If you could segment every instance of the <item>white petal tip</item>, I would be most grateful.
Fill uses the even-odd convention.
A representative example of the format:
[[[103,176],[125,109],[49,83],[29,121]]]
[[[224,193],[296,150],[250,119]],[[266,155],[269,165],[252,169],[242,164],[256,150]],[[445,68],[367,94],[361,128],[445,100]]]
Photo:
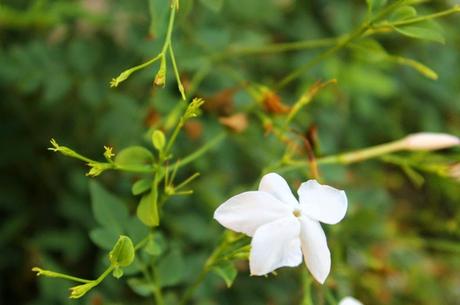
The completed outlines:
[[[426,150],[428,151],[433,150],[444,149],[460,145],[460,138],[456,136],[448,134],[442,133],[422,132],[409,135],[403,139],[403,143],[406,150]]]

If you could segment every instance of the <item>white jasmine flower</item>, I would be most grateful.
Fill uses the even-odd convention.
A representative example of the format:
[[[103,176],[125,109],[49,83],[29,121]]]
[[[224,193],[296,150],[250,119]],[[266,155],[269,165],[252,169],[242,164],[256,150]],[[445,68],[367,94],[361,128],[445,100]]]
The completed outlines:
[[[279,175],[275,173],[269,173],[262,178],[258,191],[250,191],[239,194],[231,198],[218,207],[214,214],[214,218],[223,226],[233,231],[240,232],[252,237],[251,250],[249,260],[251,275],[265,275],[282,266],[294,267],[302,263],[302,253],[307,267],[318,282],[323,283],[330,272],[331,260],[326,238],[320,223],[335,224],[342,220],[347,210],[347,198],[344,191],[338,190],[329,186],[320,184],[314,179],[301,184],[298,190],[299,202],[293,195],[286,181]]]
[[[407,136],[402,140],[404,145],[405,149],[410,150],[434,150],[443,149],[451,147],[460,145],[460,138],[449,134],[439,133],[423,132],[412,134]]]
[[[352,297],[348,296],[348,297],[343,298],[339,303],[338,305],[364,305],[361,302],[356,299]]]

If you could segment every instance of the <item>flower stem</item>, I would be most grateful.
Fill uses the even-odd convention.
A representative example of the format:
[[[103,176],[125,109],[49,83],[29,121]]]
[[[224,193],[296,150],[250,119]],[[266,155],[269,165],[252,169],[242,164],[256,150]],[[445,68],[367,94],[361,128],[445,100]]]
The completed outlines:
[[[68,280],[82,283],[86,283],[93,282],[93,280],[90,280],[72,276],[65,274],[47,270],[44,270],[40,268],[36,267],[35,267],[31,269],[33,270],[31,271],[37,272],[37,276],[43,275],[43,276],[56,278],[60,278]]]
[[[236,239],[232,240],[226,237],[226,232],[224,232],[223,236],[220,243],[214,250],[208,258],[205,263],[201,271],[192,283],[186,290],[183,295],[178,305],[186,305],[197,289],[205,279],[207,275],[211,270],[211,269],[222,253],[226,248],[230,244],[242,238],[244,236],[237,237]]]
[[[215,137],[209,141],[200,148],[195,151],[186,157],[182,159],[179,161],[177,166],[178,168],[182,167],[200,157],[208,151],[219,144],[226,136],[224,132],[219,134]]]
[[[336,37],[334,38],[330,38],[312,39],[300,41],[270,44],[262,46],[238,47],[234,47],[229,49],[225,52],[221,54],[216,54],[214,58],[223,59],[229,57],[237,56],[252,55],[265,54],[286,52],[317,48],[330,46],[336,44],[341,37]]]
[[[305,268],[302,268],[302,270],[300,273],[302,286],[303,294],[301,305],[313,305],[311,287],[312,281],[311,277],[307,273]]]
[[[374,158],[404,149],[404,143],[400,140],[395,141],[379,145],[358,150],[340,154],[322,157],[316,159],[317,164],[341,164],[345,165],[359,162]],[[308,166],[308,162],[304,160],[300,161],[286,161],[287,166],[282,169],[282,171],[287,171],[294,170]]]
[[[345,164],[349,164],[358,162],[370,159],[384,155],[390,153],[397,151],[402,150],[404,146],[402,142],[398,140],[398,141],[391,142],[367,148],[350,152],[320,158],[316,159],[319,164],[327,164],[334,163]]]
[[[277,86],[278,90],[284,87],[292,81],[300,76],[305,72],[315,66],[319,63],[326,59],[345,47],[354,40],[362,36],[371,28],[372,24],[387,16],[389,14],[394,10],[406,2],[408,0],[400,0],[395,3],[384,8],[381,12],[377,14],[373,17],[363,22],[354,30],[350,33],[345,35],[339,36],[339,39],[337,39],[336,44],[329,49],[323,52],[316,56],[306,63],[295,70],[279,82]]]

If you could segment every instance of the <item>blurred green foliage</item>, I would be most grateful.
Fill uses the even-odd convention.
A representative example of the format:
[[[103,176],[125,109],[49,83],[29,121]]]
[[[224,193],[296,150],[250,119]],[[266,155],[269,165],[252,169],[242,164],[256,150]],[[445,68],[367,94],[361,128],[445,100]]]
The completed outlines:
[[[139,197],[131,195],[131,185],[142,176],[109,171],[96,178],[85,177],[86,168],[82,163],[53,154],[46,149],[52,137],[93,159],[100,159],[106,145],[114,146],[115,154],[130,145],[151,146],[147,129],[165,126],[168,114],[180,104],[173,73],[167,73],[166,89],[151,86],[158,67],[151,67],[134,74],[116,89],[109,88],[109,81],[122,71],[155,56],[161,48],[166,27],[169,2],[157,0],[80,0],[5,0],[0,3],[0,140],[0,183],[0,245],[4,251],[0,258],[0,299],[6,304],[147,304],[153,289],[141,278],[131,277],[127,284],[110,278],[81,300],[68,301],[67,283],[49,279],[37,280],[30,270],[32,266],[43,265],[50,269],[94,278],[104,270],[107,254],[121,234],[127,234],[137,243],[148,231],[134,215]],[[195,194],[185,197],[174,197],[164,206],[160,231],[154,233],[155,247],[146,247],[145,260],[155,256],[158,275],[168,304],[177,304],[178,291],[192,281],[219,238],[222,228],[211,219],[214,209],[231,195],[253,187],[263,169],[282,156],[284,147],[271,135],[265,135],[254,100],[247,89],[248,84],[264,84],[273,88],[284,77],[319,53],[319,48],[272,54],[238,54],[213,62],[211,57],[237,47],[251,48],[273,43],[338,36],[349,32],[361,22],[368,12],[365,1],[317,0],[247,0],[181,1],[173,36],[174,48],[186,91],[201,74],[204,78],[194,93],[207,99],[203,117],[187,125],[185,134],[180,135],[174,152],[180,157],[194,151],[225,128],[218,121],[219,116],[242,112],[247,114],[249,127],[241,133],[230,133],[219,146],[181,171],[179,181],[198,171],[202,175],[191,184]],[[319,168],[324,180],[347,190],[350,204],[348,215],[340,225],[326,229],[333,258],[333,268],[327,284],[339,296],[352,295],[368,304],[457,304],[460,297],[460,194],[458,181],[421,172],[426,183],[419,187],[395,164],[370,161],[352,166],[330,165]],[[460,21],[456,15],[436,21],[441,27],[446,44],[408,38],[394,31],[379,34],[375,37],[389,54],[411,58],[427,65],[440,76],[436,82],[406,66],[371,56],[359,48],[348,48],[323,61],[277,93],[288,106],[318,80],[337,79],[337,84],[323,89],[307,109],[300,112],[294,123],[300,134],[313,126],[318,129],[318,154],[330,154],[365,147],[400,138],[409,133],[425,130],[460,134]],[[213,273],[195,295],[196,304],[297,304],[302,296],[298,273],[286,267],[270,278],[249,277],[246,262],[240,262],[238,279],[230,289]],[[447,9],[457,1],[439,0],[416,6],[419,13],[427,14]],[[304,170],[289,173],[285,176],[293,186],[307,178]],[[322,287],[314,285],[317,304],[324,304]],[[449,154],[452,161],[460,161],[459,151]]]

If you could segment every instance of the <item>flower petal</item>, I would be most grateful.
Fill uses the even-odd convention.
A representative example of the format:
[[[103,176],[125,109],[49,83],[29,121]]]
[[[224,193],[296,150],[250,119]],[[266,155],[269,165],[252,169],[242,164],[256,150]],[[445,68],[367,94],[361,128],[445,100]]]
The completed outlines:
[[[301,229],[300,234],[301,246],[306,265],[316,280],[322,284],[326,279],[330,271],[331,265],[330,251],[329,251],[325,234],[319,222],[304,216],[300,218]]]
[[[227,228],[234,231],[244,233],[250,236],[254,235],[255,232],[260,226],[278,219],[284,217],[291,215],[291,209],[285,204],[266,192],[254,191],[250,191],[239,194],[229,199],[217,208],[214,214],[214,218],[222,225]]]
[[[361,302],[354,298],[349,296],[344,298],[339,302],[339,304],[337,305],[364,305]]]
[[[261,226],[255,233],[251,243],[251,249],[249,261],[251,275],[264,275],[271,272],[280,267],[285,266],[293,267],[299,265],[302,261],[302,254],[300,246],[299,234],[300,230],[300,223],[296,218],[289,216]]]
[[[267,192],[271,194],[278,199],[285,203],[290,204],[297,208],[298,202],[294,196],[285,179],[278,174],[274,173],[270,173],[263,176],[260,182],[259,187],[259,191]]]
[[[299,198],[302,212],[308,215],[309,217],[328,224],[335,224],[342,220],[346,213],[347,207],[347,198],[345,192],[326,185],[321,185],[315,180],[309,180],[301,185],[298,190]]]

